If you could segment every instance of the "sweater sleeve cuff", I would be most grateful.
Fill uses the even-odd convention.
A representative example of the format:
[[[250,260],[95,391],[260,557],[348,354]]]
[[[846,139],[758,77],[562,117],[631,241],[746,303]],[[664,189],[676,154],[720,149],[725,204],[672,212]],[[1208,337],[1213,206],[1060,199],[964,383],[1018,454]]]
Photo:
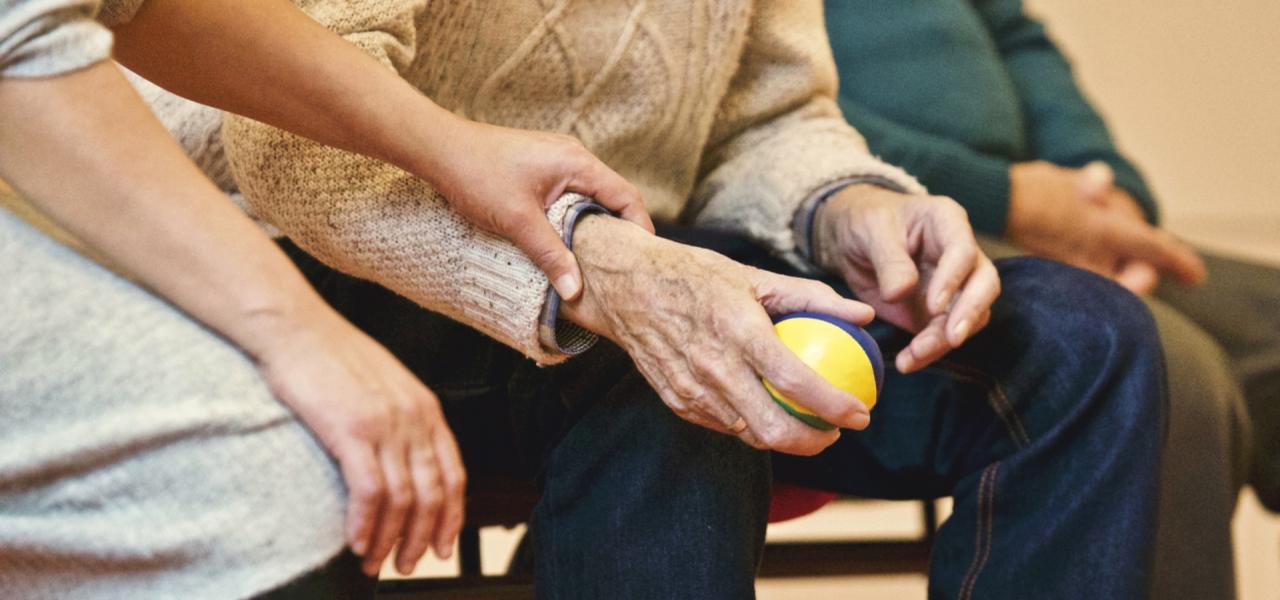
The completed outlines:
[[[558,318],[561,299],[553,286],[548,286],[547,295],[539,321],[538,334],[540,344],[549,352],[570,356],[581,354],[593,346],[598,339],[596,334],[574,323]],[[577,221],[583,216],[590,214],[611,214],[606,208],[578,194],[566,194],[548,214],[554,224],[558,220],[561,225],[561,236],[566,246],[572,250],[573,235]],[[557,220],[555,213],[563,211],[563,215]]]
[[[971,225],[977,232],[992,235],[1001,235],[1005,232],[1008,216],[1011,190],[1010,175],[1011,161],[983,155],[966,155],[936,162],[928,175],[921,174],[932,193],[948,196],[960,203],[967,211]]]
[[[887,178],[872,176],[859,176],[841,179],[820,188],[801,204],[793,219],[793,229],[797,243],[797,250],[803,258],[812,264],[814,254],[813,241],[813,229],[818,209],[831,197],[848,186],[865,183],[879,186],[900,193],[907,193],[906,188]],[[815,265],[814,272],[818,270]]]

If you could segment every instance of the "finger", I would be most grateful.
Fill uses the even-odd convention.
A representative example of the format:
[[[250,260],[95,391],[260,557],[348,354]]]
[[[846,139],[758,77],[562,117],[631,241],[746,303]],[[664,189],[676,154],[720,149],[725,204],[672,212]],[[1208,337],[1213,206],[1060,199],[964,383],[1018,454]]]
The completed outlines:
[[[380,507],[384,499],[385,486],[380,467],[371,446],[358,442],[351,442],[340,451],[335,451],[343,477],[348,489],[346,536],[353,552],[359,556],[364,556],[368,551],[375,528]]]
[[[989,323],[991,318],[992,312],[991,310],[986,310],[983,314],[979,316],[978,320],[975,326],[975,333],[984,329]]]
[[[950,308],[953,299],[975,272],[984,257],[971,233],[947,244],[932,276],[927,293],[928,307],[931,315],[941,314]]]
[[[1116,273],[1114,279],[1119,284],[1139,296],[1144,296],[1150,293],[1155,288],[1159,281],[1159,273],[1155,267],[1148,263],[1134,260],[1124,262]]]
[[[894,302],[899,300],[917,284],[920,275],[907,249],[906,233],[895,211],[878,211],[865,216],[864,223],[868,245],[868,257],[875,272],[881,295],[885,301]]]
[[[1093,161],[1079,171],[1077,181],[1077,189],[1081,200],[1097,206],[1102,206],[1106,205],[1106,199],[1114,184],[1114,173],[1112,169],[1107,163],[1099,161]]]
[[[783,396],[801,404],[807,409],[834,426],[857,430],[864,429],[870,422],[869,411],[863,402],[848,392],[838,389],[807,365],[783,343],[770,326],[756,333],[749,334],[751,338],[740,341],[746,349],[745,357],[751,368]]]
[[[1170,275],[1186,285],[1196,285],[1203,281],[1207,273],[1204,263],[1196,253],[1179,240],[1167,232],[1150,226],[1142,225],[1135,227],[1131,224],[1108,220],[1102,232],[1102,239],[1109,247],[1114,248],[1121,256],[1149,263],[1159,271]]]
[[[409,466],[414,492],[414,504],[405,522],[396,556],[396,568],[403,576],[412,573],[414,567],[427,550],[433,539],[432,535],[436,526],[443,495],[441,483],[434,450],[430,439],[414,439],[414,445],[410,450]]]
[[[935,317],[915,336],[906,348],[899,352],[895,360],[895,365],[899,372],[906,374],[922,369],[943,356],[950,351],[951,347],[945,335],[945,327],[948,315],[944,314]]]
[[[734,391],[726,397],[733,407],[747,423],[747,429],[739,436],[750,444],[748,434],[756,440],[755,446],[789,454],[804,456],[812,456],[827,448],[839,438],[839,428],[825,431],[808,425],[789,414],[771,397],[762,384],[760,370],[742,362],[729,371]]]
[[[864,325],[874,319],[875,311],[871,306],[857,301],[842,297],[830,286],[818,281],[782,276],[762,271],[754,271],[758,299],[770,315],[777,316],[789,313],[805,311],[822,313],[837,317],[858,325]]]
[[[980,256],[978,266],[966,283],[964,288],[947,314],[946,329],[946,340],[951,349],[958,347],[979,329],[976,326],[979,317],[990,308],[999,295],[1001,289],[998,271],[990,260],[984,256]]]
[[[529,214],[527,218],[510,220],[515,224],[503,233],[534,262],[537,267],[545,273],[558,294],[566,301],[571,301],[577,298],[582,289],[582,279],[580,269],[575,257],[548,221],[540,215]]]
[[[464,524],[465,516],[467,476],[454,436],[442,421],[434,430],[433,437],[443,491],[443,505],[436,531],[434,546],[436,554],[439,558],[446,559],[451,556],[454,544]]]
[[[706,403],[715,407],[704,406],[685,414],[684,417],[690,422],[714,431],[738,438],[748,445],[758,449],[769,449],[753,432],[745,418],[739,415],[726,400],[718,398],[711,402]]]
[[[733,369],[724,361],[723,356],[706,353],[686,355],[686,363],[682,370],[680,366],[673,367],[687,373],[687,377],[695,382],[701,392],[686,400],[682,400],[688,408],[683,415],[689,421],[709,429],[737,437],[748,445],[760,449],[769,449],[752,430],[749,422],[728,399],[753,392],[745,386],[745,382],[759,383],[754,374],[750,374],[744,379],[737,375],[743,372],[743,368]]]
[[[641,196],[637,188],[602,162],[593,158],[591,164],[569,184],[569,190],[591,196],[596,202],[652,233],[654,232],[654,225]]]
[[[393,440],[379,448],[378,453],[387,489],[386,499],[383,503],[379,521],[370,551],[364,558],[364,571],[370,576],[376,576],[386,558],[394,547],[404,528],[404,524],[412,506],[414,496],[413,485],[408,462],[408,449],[403,442],[397,443]]]

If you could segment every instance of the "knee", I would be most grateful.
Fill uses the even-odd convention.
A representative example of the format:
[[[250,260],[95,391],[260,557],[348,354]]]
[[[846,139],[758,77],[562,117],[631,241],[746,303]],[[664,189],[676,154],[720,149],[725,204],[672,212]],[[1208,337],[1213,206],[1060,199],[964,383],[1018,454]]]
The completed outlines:
[[[1044,259],[1018,258],[998,261],[1004,292],[992,312],[992,326],[1002,332],[997,337],[1005,352],[1016,352],[1025,357],[1016,368],[1036,372],[1032,385],[1047,385],[1071,390],[1078,400],[1114,397],[1115,401],[1089,403],[1125,421],[1141,422],[1148,428],[1152,422],[1159,422],[1167,411],[1164,360],[1155,322],[1143,301],[1117,284],[1094,274]]]
[[[1091,273],[1055,262],[1036,258],[1015,258],[997,262],[1004,289],[1002,300],[993,312],[993,317],[1002,316],[1032,345],[1052,347],[1063,353],[1101,352],[1104,356],[1117,359],[1147,359],[1162,362],[1160,345],[1156,325],[1148,308],[1138,297],[1113,282]]]

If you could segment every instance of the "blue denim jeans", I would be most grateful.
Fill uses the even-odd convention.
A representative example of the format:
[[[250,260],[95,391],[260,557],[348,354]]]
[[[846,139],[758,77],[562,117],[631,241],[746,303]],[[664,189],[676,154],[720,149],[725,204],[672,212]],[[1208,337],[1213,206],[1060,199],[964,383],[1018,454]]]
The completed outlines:
[[[286,248],[325,297],[359,326],[386,345],[440,395],[473,480],[493,475],[527,477],[542,493],[530,520],[538,597],[553,599],[754,598],[754,574],[762,555],[771,478],[867,497],[888,498],[956,497],[954,514],[940,529],[930,566],[930,598],[1144,598],[1148,593],[1155,522],[1158,462],[1164,429],[1163,363],[1150,315],[1138,299],[1100,277],[1038,259],[1016,259],[999,263],[1005,291],[994,306],[989,327],[935,368],[909,377],[890,372],[868,430],[845,433],[834,446],[812,459],[771,454],[681,420],[667,409],[621,350],[606,342],[559,367],[542,369],[471,330],[421,309],[378,287],[337,274],[286,244]],[[687,230],[667,233],[765,268],[787,269],[750,244],[713,233]],[[910,335],[880,322],[871,327],[890,361]]]

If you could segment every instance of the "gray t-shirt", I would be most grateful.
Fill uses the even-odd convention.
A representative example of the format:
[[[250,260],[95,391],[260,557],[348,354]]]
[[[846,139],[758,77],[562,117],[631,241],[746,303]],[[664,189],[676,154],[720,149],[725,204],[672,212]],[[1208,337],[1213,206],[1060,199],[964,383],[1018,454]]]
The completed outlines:
[[[136,12],[144,0],[0,0],[0,77],[49,77],[84,68],[109,57],[112,40],[108,27],[127,22]]]

